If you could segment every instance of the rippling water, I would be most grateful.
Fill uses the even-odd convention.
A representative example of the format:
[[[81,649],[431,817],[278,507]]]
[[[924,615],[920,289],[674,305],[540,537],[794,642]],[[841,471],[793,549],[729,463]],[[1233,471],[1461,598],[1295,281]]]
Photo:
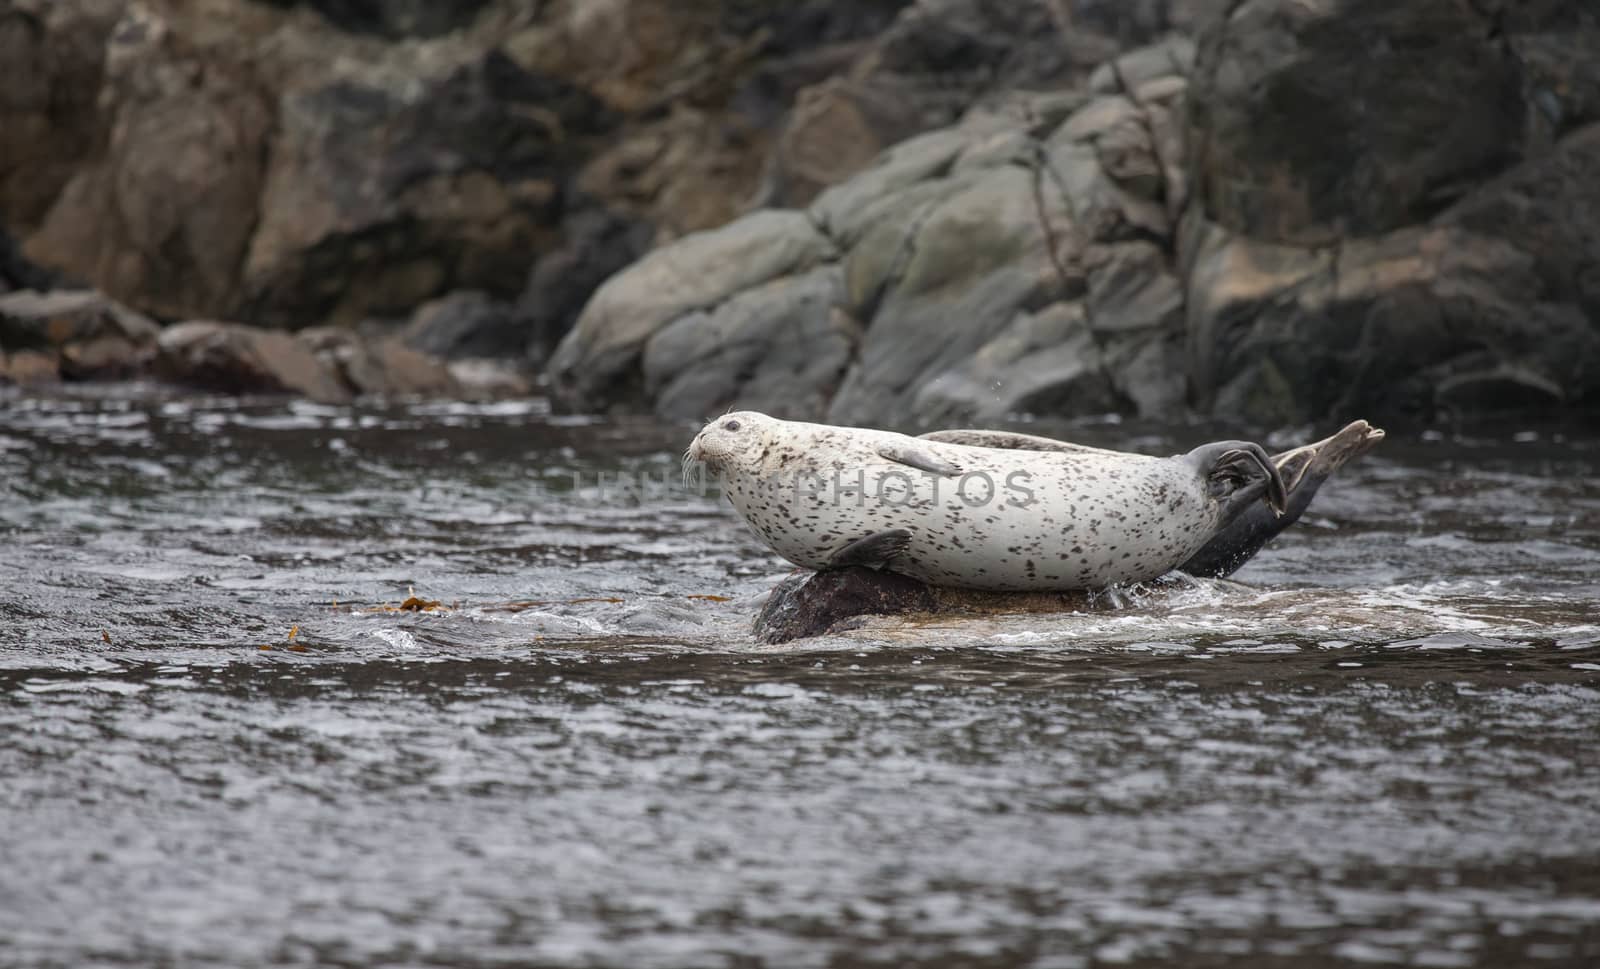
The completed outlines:
[[[771,648],[751,641],[749,620],[785,569],[715,500],[626,484],[671,479],[692,428],[552,416],[538,402],[355,407],[158,397],[12,397],[0,410],[0,965],[683,966],[1600,966],[1600,443],[1578,431],[1395,435],[1328,485],[1306,517],[1229,582],[1175,582],[1110,596],[1080,614],[870,622],[841,636]],[[1036,427],[1107,445],[1171,453],[1212,435],[1205,428]],[[412,594],[440,610],[396,611]]]

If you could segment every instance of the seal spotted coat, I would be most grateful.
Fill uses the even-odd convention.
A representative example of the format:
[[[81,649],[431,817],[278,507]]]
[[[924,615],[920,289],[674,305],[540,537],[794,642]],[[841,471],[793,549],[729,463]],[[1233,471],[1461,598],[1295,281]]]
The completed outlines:
[[[706,425],[684,456],[721,475],[724,493],[752,529],[777,553],[797,565],[820,570],[865,565],[883,568],[938,586],[1003,591],[1056,591],[1099,588],[1154,578],[1185,562],[1241,511],[1263,499],[1280,512],[1285,501],[1281,477],[1260,446],[1245,442],[1217,442],[1169,459],[1073,446],[1042,450],[1012,442],[1001,447],[911,437],[893,432],[778,420],[757,412],[736,412]]]

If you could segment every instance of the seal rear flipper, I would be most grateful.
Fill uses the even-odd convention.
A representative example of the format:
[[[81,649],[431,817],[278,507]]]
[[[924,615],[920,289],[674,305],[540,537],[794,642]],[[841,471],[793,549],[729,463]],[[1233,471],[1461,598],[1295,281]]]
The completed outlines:
[[[928,452],[897,444],[884,444],[876,447],[876,453],[884,459],[935,475],[949,477],[959,477],[962,472],[960,467]]]
[[[972,429],[949,429],[920,434],[919,439],[940,443],[1014,450],[1078,453],[1109,453],[1102,449],[1039,436],[1010,432]]]
[[[1288,499],[1287,509],[1281,516],[1253,501],[1203,547],[1178,568],[1190,575],[1225,578],[1246,563],[1274,537],[1299,519],[1328,477],[1350,460],[1366,452],[1384,439],[1385,433],[1362,419],[1350,423],[1331,437],[1272,456],[1272,460],[1284,481]]]
[[[1223,505],[1222,524],[1226,524],[1259,498],[1264,498],[1276,515],[1281,516],[1287,508],[1287,496],[1283,478],[1278,467],[1257,443],[1238,441],[1226,441],[1202,445],[1185,456],[1208,483],[1208,492]]]
[[[850,542],[831,555],[826,567],[830,569],[843,569],[855,566],[880,567],[905,552],[909,548],[912,534],[908,529],[898,528],[874,533]]]

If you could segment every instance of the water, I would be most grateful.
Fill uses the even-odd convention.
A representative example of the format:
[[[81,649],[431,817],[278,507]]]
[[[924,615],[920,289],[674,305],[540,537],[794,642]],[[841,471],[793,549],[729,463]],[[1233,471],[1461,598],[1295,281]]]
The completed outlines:
[[[1068,615],[876,620],[841,636],[771,648],[753,643],[747,627],[763,595],[786,571],[714,500],[616,487],[629,476],[672,477],[692,428],[551,416],[540,403],[343,407],[144,396],[0,398],[0,966],[1271,966],[1600,966],[1600,444],[1579,432],[1395,435],[1332,481],[1305,518],[1229,582],[1180,582],[1103,598],[1094,608]],[[1170,453],[1209,436],[1205,429],[1100,425],[1057,429],[1094,443]],[[397,611],[413,594],[441,609]]]

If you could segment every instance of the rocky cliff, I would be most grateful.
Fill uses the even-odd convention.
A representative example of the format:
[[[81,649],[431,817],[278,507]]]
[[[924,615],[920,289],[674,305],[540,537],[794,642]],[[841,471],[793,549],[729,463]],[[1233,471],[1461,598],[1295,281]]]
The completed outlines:
[[[1600,161],[1600,12],[1575,2],[1492,6],[1445,0],[1396,5],[1356,0],[1243,0],[1215,9],[1193,44],[1180,37],[1109,60],[1083,91],[1024,92],[969,108],[956,123],[899,143],[805,208],[763,212],[657,250],[600,289],[550,364],[554,386],[580,408],[621,400],[678,417],[714,413],[730,404],[851,423],[987,420],[1011,413],[1117,412],[1164,417],[1185,409],[1263,423],[1304,422],[1343,410],[1377,414],[1589,407],[1600,401],[1600,248],[1594,168]]]
[[[0,292],[88,285],[126,313],[165,323],[218,320],[289,332],[350,393],[405,386],[375,372],[379,341],[432,357],[485,356],[547,364],[550,386],[570,406],[696,417],[737,404],[851,422],[993,419],[1014,412],[1218,413],[1263,422],[1300,422],[1340,408],[1375,413],[1593,404],[1600,381],[1593,170],[1600,133],[1600,14],[1580,1],[1364,0],[464,0],[373,4],[334,0],[0,0],[0,58],[11,80],[0,94]],[[147,341],[120,365],[74,370],[61,343],[27,345],[29,378],[134,372],[155,359],[176,380],[189,357]],[[53,332],[38,314],[77,302],[19,300],[9,332]],[[217,352],[261,339],[189,328]],[[454,387],[429,370],[427,388]]]

